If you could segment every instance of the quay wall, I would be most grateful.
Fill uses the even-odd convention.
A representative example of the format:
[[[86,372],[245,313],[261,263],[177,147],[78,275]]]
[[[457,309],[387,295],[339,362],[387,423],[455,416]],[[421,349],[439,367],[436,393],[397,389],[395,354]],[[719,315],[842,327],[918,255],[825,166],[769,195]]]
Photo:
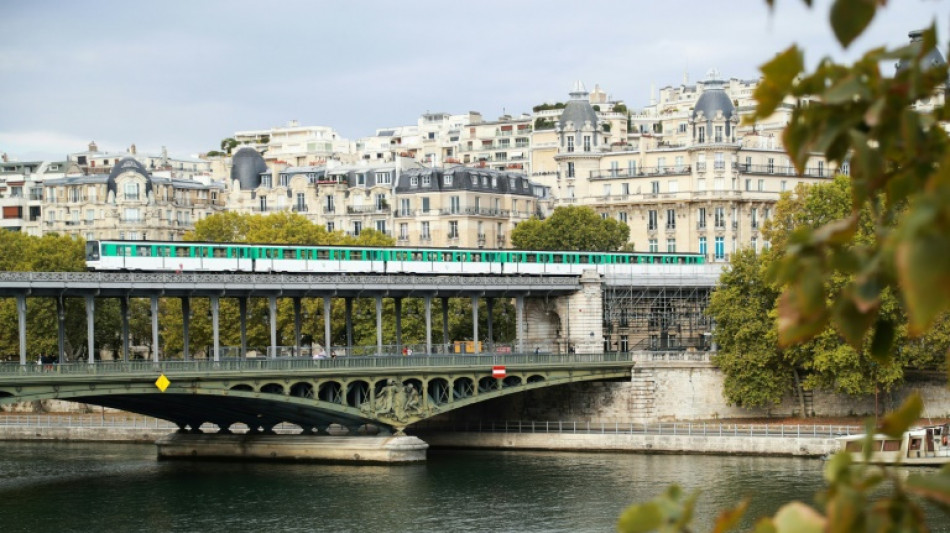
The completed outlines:
[[[723,395],[723,374],[709,363],[699,363],[688,366],[634,369],[631,379],[627,381],[577,383],[541,389],[477,404],[444,415],[438,421],[453,423],[486,420],[521,420],[546,421],[573,420],[612,424],[725,419],[802,417],[801,403],[798,398],[790,394],[779,404],[771,408],[743,408],[730,405]],[[919,392],[924,400],[923,418],[950,418],[950,391],[945,374],[909,374],[904,385],[893,391],[879,394],[877,400],[873,395],[856,397],[819,390],[806,393],[805,409],[808,416],[830,417],[873,416],[876,402],[880,412],[897,408],[912,392]]]
[[[820,457],[838,450],[838,441],[829,437],[795,437],[680,435],[659,434],[539,433],[432,432],[419,436],[433,448],[460,448],[521,449],[555,451],[626,452],[636,453],[734,455]]]
[[[34,427],[26,426],[0,426],[0,441],[88,441],[111,442],[128,442],[152,444],[175,431],[167,428],[114,428],[92,427],[74,427],[58,426],[50,427],[38,426]]]

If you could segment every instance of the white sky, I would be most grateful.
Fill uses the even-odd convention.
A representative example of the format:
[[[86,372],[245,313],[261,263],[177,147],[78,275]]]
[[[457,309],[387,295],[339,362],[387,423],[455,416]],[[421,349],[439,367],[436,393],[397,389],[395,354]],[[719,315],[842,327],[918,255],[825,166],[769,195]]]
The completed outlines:
[[[601,88],[633,109],[648,105],[651,83],[659,87],[701,80],[713,66],[725,77],[756,79],[759,65],[795,42],[804,48],[810,65],[827,54],[840,59],[879,45],[898,46],[907,42],[907,32],[937,22],[940,40],[944,44],[950,17],[950,0],[890,0],[865,35],[844,52],[834,41],[828,22],[829,0],[816,0],[809,11],[802,0],[775,0],[776,10],[770,13],[764,0],[565,1],[557,0],[262,1],[77,1],[2,0],[0,8],[0,150],[20,159],[61,158],[95,140],[102,150],[123,151],[133,142],[142,152],[158,152],[164,144],[176,156],[216,149],[221,139],[241,130],[269,128],[296,119],[303,125],[328,125],[350,140],[373,134],[376,128],[412,124],[425,111],[457,113],[478,110],[487,119],[529,111],[537,103],[564,100],[575,79]]]

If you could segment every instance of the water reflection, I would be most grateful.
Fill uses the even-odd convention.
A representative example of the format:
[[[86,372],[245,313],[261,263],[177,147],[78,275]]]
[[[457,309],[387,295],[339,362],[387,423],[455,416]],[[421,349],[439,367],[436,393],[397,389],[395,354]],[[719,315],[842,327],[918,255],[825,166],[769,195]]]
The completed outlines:
[[[809,502],[821,482],[822,462],[808,459],[519,452],[431,452],[427,464],[395,467],[304,464],[211,462],[156,462],[153,446],[114,444],[0,443],[0,509],[5,531],[82,531],[105,530],[140,531],[256,530],[283,531],[394,531],[439,532],[450,530],[497,531],[613,531],[618,514],[631,502],[651,499],[672,483],[703,491],[698,507],[698,530],[708,530],[717,511],[734,504],[742,495],[754,496],[745,528],[751,527],[753,517],[773,513],[780,503],[796,497]]]

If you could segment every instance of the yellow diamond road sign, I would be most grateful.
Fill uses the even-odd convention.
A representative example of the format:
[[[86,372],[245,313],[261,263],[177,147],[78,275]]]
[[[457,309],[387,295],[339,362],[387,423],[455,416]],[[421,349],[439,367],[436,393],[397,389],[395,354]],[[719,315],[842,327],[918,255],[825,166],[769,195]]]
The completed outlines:
[[[170,384],[169,379],[163,374],[155,381],[155,385],[162,393],[166,390]]]

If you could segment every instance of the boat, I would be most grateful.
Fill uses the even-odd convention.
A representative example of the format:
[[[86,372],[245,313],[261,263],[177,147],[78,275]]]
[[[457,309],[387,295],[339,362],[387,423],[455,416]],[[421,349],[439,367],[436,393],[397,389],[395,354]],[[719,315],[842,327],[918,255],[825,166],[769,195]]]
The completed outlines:
[[[942,425],[921,427],[910,429],[897,438],[882,434],[875,434],[872,441],[872,452],[868,461],[873,464],[913,466],[938,466],[950,463],[950,423]],[[841,442],[841,449],[849,453],[855,462],[864,462],[862,450],[866,438],[864,434],[838,437]]]

